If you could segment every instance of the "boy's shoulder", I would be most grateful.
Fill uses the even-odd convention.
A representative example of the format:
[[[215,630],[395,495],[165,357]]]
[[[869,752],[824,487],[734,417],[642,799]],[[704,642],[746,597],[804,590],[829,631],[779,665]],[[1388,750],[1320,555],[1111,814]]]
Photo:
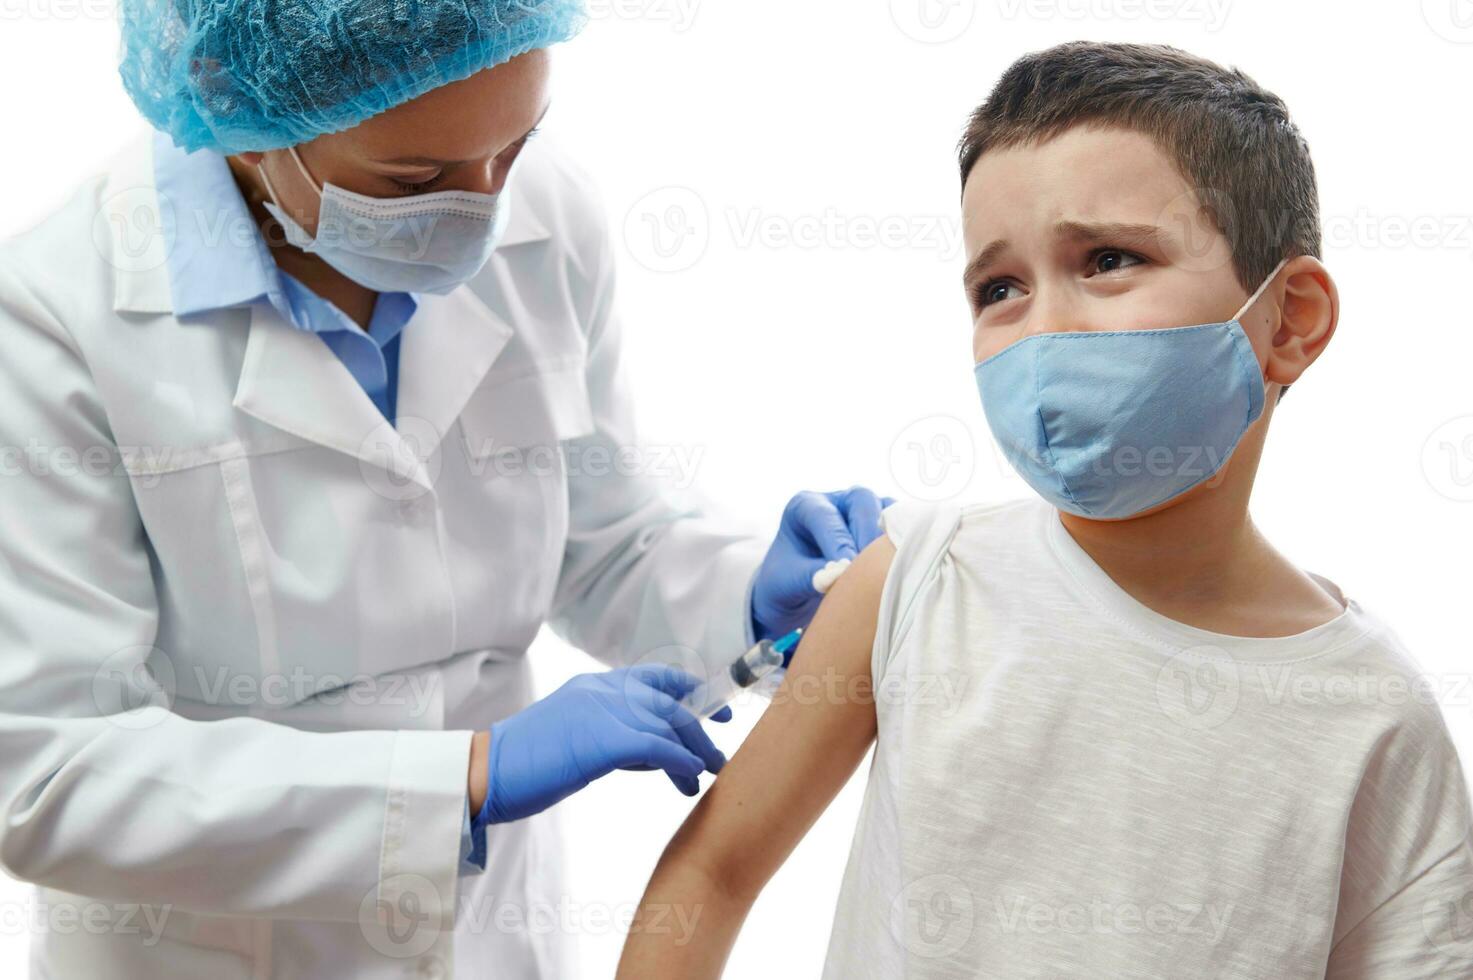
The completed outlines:
[[[883,529],[897,548],[912,546],[929,537],[939,536],[948,543],[958,535],[970,538],[1000,533],[1036,532],[1042,512],[1051,509],[1047,503],[1037,498],[1020,498],[1005,501],[960,503],[951,501],[935,502],[904,500],[887,507],[882,514]]]
[[[1339,656],[1327,656],[1299,665],[1300,685],[1308,694],[1330,705],[1360,706],[1386,730],[1423,747],[1433,743],[1455,754],[1441,706],[1450,693],[1436,674],[1428,672],[1390,624],[1356,597],[1343,595],[1333,581],[1320,574],[1309,573],[1323,585],[1330,585],[1345,603],[1345,614],[1362,624],[1363,629]]]
[[[1361,709],[1339,712],[1330,729],[1349,721],[1399,733],[1400,739],[1423,745],[1452,746],[1440,705],[1450,696],[1462,694],[1425,669],[1386,620],[1323,573],[1306,572],[1345,607],[1341,618],[1281,644],[1273,640],[1247,640],[1248,654],[1234,660],[1246,691],[1251,689],[1280,705],[1306,700]],[[1050,533],[1056,509],[1037,497],[978,503],[902,501],[885,508],[882,525],[896,550],[889,576],[896,595],[921,591],[945,560],[966,566],[968,583],[993,583],[999,591],[1023,591],[1038,601],[1063,600],[1066,593],[1089,599],[1093,593],[1062,571],[1070,569],[1066,535]],[[1119,586],[1104,581],[1102,569],[1073,569],[1097,573],[1090,584],[1109,591],[1108,601],[1136,606],[1119,595]]]

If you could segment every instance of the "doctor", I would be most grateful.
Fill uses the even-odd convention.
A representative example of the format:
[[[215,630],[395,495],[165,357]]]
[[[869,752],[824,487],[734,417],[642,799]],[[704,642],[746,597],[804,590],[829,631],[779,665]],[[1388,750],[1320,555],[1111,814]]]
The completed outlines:
[[[795,496],[770,549],[669,504],[637,465],[607,233],[584,176],[534,138],[548,100],[548,47],[574,34],[584,17],[575,0],[123,0],[124,86],[158,132],[125,149],[56,212],[0,250],[0,854],[6,872],[39,885],[39,903],[87,924],[34,936],[33,976],[56,978],[570,977],[554,803],[615,769],[660,769],[687,795],[724,761],[699,724],[673,704],[703,672],[720,670],[754,641],[804,624],[819,601],[809,579],[829,559],[852,556],[878,534],[881,501],[865,490]],[[544,622],[615,670],[581,676],[535,703],[526,652]]]

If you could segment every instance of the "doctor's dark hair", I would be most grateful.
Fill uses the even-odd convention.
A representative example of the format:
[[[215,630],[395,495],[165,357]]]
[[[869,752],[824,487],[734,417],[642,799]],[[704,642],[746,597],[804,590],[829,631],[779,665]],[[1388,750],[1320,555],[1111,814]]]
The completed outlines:
[[[1251,293],[1284,257],[1321,255],[1321,234],[1317,185],[1308,145],[1291,119],[1285,102],[1243,73],[1165,45],[1071,42],[1024,56],[1012,64],[971,117],[958,148],[963,186],[978,159],[989,150],[1042,141],[1081,125],[1120,127],[1150,136],[1174,162],[1230,246],[1236,279]]]

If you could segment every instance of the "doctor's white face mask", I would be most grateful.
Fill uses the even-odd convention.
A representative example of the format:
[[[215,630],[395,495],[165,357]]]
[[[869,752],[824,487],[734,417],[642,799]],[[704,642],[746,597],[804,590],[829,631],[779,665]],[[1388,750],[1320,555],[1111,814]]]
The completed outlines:
[[[411,292],[448,293],[477,274],[492,254],[505,231],[508,214],[506,191],[520,156],[515,159],[499,194],[451,190],[394,198],[374,198],[327,183],[318,186],[293,146],[288,151],[321,200],[315,238],[287,214],[263,166],[260,173],[271,200],[264,207],[283,225],[288,242],[306,252],[316,254],[342,274],[365,287],[380,292]]]

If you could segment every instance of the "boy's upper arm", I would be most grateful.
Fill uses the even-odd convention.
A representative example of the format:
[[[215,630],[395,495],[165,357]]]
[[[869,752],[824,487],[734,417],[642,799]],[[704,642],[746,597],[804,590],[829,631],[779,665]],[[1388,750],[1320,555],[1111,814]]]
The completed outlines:
[[[875,737],[876,723],[870,664],[881,592],[896,549],[885,536],[868,546],[827,594],[764,715],[672,840],[667,856],[678,855],[699,865],[728,891],[753,897],[773,874],[854,771]]]

